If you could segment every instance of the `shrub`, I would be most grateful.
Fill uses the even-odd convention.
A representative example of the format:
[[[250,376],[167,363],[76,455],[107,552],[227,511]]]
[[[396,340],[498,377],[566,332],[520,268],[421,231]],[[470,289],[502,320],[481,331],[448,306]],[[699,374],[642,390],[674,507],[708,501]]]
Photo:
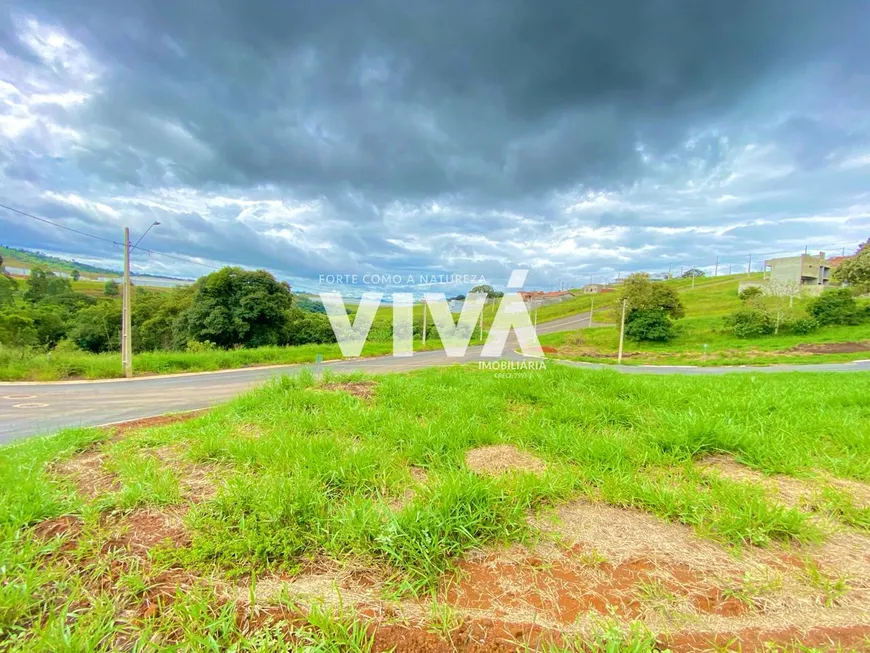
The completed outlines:
[[[849,288],[840,288],[825,291],[809,303],[808,312],[817,320],[820,325],[853,325],[861,322],[861,316],[855,300]]]
[[[662,342],[670,340],[674,335],[671,321],[663,309],[657,308],[632,310],[626,318],[626,335],[629,339],[637,341],[657,341]]]
[[[739,292],[739,299],[745,302],[758,298],[764,294],[763,288],[756,286],[750,286]]]
[[[801,317],[790,321],[783,326],[793,334],[803,335],[811,333],[817,330],[820,326],[819,322],[814,317]]]
[[[186,344],[186,351],[190,353],[199,353],[215,351],[220,349],[216,344],[207,340],[203,341],[189,340]]]
[[[737,310],[726,318],[726,323],[730,326],[737,337],[744,338],[749,338],[756,337],[773,333],[776,325],[773,317],[765,310],[758,308],[750,308],[748,307]]]

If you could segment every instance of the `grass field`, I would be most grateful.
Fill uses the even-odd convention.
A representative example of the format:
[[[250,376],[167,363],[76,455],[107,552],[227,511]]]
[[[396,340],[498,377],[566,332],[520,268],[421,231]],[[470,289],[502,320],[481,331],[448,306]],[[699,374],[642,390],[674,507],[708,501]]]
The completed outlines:
[[[742,305],[737,293],[739,283],[747,278],[744,274],[726,277],[699,279],[692,290],[690,280],[680,279],[667,282],[677,287],[686,310],[686,317],[677,322],[677,336],[668,343],[634,342],[626,341],[624,347],[624,364],[668,364],[717,365],[842,362],[870,358],[870,323],[854,326],[826,327],[808,335],[781,334],[749,339],[737,338],[726,329],[723,318]],[[557,348],[556,357],[589,362],[615,363],[619,339],[618,329],[613,326],[542,335],[541,345]],[[616,322],[618,317],[612,313],[606,313],[596,320]],[[808,299],[795,300],[795,308],[799,309]]]
[[[343,358],[339,346],[334,344],[328,344],[208,351],[203,352],[169,351],[142,352],[134,355],[134,371],[136,375],[166,374],[234,369],[258,365],[273,365],[314,363],[318,354],[325,361]],[[118,378],[123,377],[119,352],[96,354],[85,352],[53,352],[49,354],[11,348],[0,348],[0,381],[50,381],[74,378],[91,379]],[[387,355],[392,352],[392,341],[367,341],[361,355],[365,357]],[[414,341],[415,351],[438,349],[441,345],[438,339],[428,339],[425,347],[419,339]]]
[[[740,642],[742,651],[759,650],[770,639],[793,651],[827,650],[825,642],[839,642],[843,651],[870,647],[870,397],[867,374],[734,375],[717,378],[629,376],[556,367],[509,377],[476,368],[458,367],[377,378],[287,377],[193,419],[123,431],[73,430],[0,448],[0,651],[284,651],[502,651],[506,650],[689,651]]]

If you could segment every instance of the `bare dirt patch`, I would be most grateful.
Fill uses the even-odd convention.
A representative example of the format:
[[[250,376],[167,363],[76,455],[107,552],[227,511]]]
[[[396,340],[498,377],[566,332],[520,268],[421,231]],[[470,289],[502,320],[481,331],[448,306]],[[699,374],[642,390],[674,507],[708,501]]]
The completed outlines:
[[[60,548],[60,552],[63,553],[70,551],[76,547],[77,541],[83,530],[83,525],[82,521],[78,516],[70,515],[66,515],[48,519],[38,523],[34,527],[34,534],[36,538],[44,541],[48,541],[57,538],[63,538],[64,541]]]
[[[569,345],[559,346],[554,353],[567,357],[578,357],[598,359],[615,359],[619,356],[617,352],[603,352],[592,347],[579,345]],[[623,351],[623,358],[637,358],[643,356],[657,358],[658,356],[649,352]]]
[[[195,503],[213,498],[217,493],[218,485],[215,479],[219,473],[219,468],[212,464],[200,464],[189,462],[183,458],[183,452],[175,445],[168,445],[152,449],[145,449],[144,453],[152,455],[168,466],[172,468],[178,479],[182,495],[187,499]]]
[[[708,457],[698,462],[697,466],[705,473],[712,473],[733,481],[760,485],[775,498],[788,507],[803,508],[809,505],[817,489],[812,483],[796,478],[783,475],[767,475],[744,465],[727,456],[719,455]]]
[[[57,477],[71,480],[80,495],[88,499],[93,499],[103,494],[120,490],[120,484],[116,476],[106,470],[103,465],[104,456],[102,452],[97,449],[92,449],[64,461],[51,465],[48,470]]]
[[[640,618],[652,629],[675,632],[691,624],[693,631],[729,632],[746,628],[773,629],[821,626],[848,627],[866,622],[870,607],[870,538],[849,532],[849,541],[831,537],[824,546],[789,549],[728,548],[698,536],[686,525],[667,523],[643,512],[579,501],[556,510],[556,523],[549,525],[538,519],[535,523],[559,543],[550,559],[564,560],[576,570],[578,561],[586,566],[575,572],[579,580],[587,578],[591,566],[598,584],[576,585],[583,591],[576,603],[600,612],[603,606],[627,617]],[[807,568],[814,563],[822,572],[825,583],[846,577],[848,590],[834,598],[808,576]],[[573,622],[582,625],[582,618]]]
[[[379,594],[384,585],[384,578],[377,571],[360,564],[349,563],[341,564],[326,559],[311,562],[296,574],[271,575],[255,579],[255,584],[252,589],[250,578],[242,580],[232,588],[228,588],[228,598],[236,600],[245,605],[249,605],[252,598],[258,606],[272,605],[286,599],[305,605],[317,603],[327,608],[342,608],[351,606],[358,609],[380,603]]]
[[[337,382],[327,383],[317,387],[317,389],[328,391],[342,391],[365,400],[370,400],[373,398],[376,385],[374,381],[351,381],[347,382]]]
[[[697,463],[702,471],[717,474],[730,480],[755,484],[762,486],[778,501],[791,507],[808,510],[813,506],[820,492],[827,486],[846,493],[852,500],[856,506],[862,508],[870,506],[870,486],[861,482],[847,479],[836,478],[826,474],[817,473],[810,479],[797,478],[784,475],[767,475],[744,465],[726,455],[709,456]]]
[[[543,461],[531,454],[511,445],[492,445],[472,449],[466,452],[465,463],[475,473],[493,476],[511,472],[524,472],[541,473],[547,468]]]
[[[110,515],[106,519],[106,525],[112,535],[104,548],[111,550],[123,549],[141,557],[147,557],[148,552],[159,545],[181,548],[190,546],[190,536],[185,527],[180,511],[163,511],[147,508],[134,510],[125,514]]]
[[[204,414],[207,410],[198,410],[177,414],[162,415],[128,421],[106,427],[111,431],[116,438],[127,434],[133,431],[187,421]]]
[[[810,343],[798,345],[784,351],[790,353],[794,352],[799,353],[822,354],[845,353],[856,353],[870,351],[870,339],[865,341],[851,342],[819,343]]]

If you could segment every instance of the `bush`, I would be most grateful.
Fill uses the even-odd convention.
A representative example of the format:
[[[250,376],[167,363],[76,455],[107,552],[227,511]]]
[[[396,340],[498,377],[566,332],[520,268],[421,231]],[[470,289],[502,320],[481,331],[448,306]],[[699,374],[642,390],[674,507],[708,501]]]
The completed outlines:
[[[663,309],[655,308],[651,309],[634,309],[626,317],[626,325],[625,334],[629,339],[637,341],[653,341],[664,342],[670,340],[674,335],[671,321]]]
[[[819,329],[820,325],[816,319],[812,317],[803,317],[792,320],[783,326],[792,333],[799,335],[803,335],[811,333]]]
[[[838,289],[827,290],[809,303],[807,311],[822,325],[851,325],[858,324],[861,320],[861,315],[855,300],[851,292],[847,287]]]
[[[732,329],[735,335],[740,338],[749,338],[756,337],[773,333],[776,325],[773,317],[765,310],[758,308],[750,308],[746,307],[734,312],[726,318],[726,322]]]
[[[189,340],[186,344],[186,351],[190,353],[199,353],[215,351],[220,349],[216,344],[207,340],[203,341]]]
[[[739,299],[745,302],[747,302],[758,298],[764,294],[763,288],[756,286],[750,286],[739,292]]]

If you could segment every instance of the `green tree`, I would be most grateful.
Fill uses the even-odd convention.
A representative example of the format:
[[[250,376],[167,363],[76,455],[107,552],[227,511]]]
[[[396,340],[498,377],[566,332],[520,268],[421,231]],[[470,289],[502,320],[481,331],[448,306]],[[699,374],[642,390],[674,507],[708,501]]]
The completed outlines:
[[[870,239],[860,246],[855,256],[840,263],[833,273],[834,279],[848,284],[857,288],[859,292],[870,292]]]
[[[482,284],[484,285],[479,285],[472,288],[469,294],[478,293],[486,295],[487,299],[495,299],[503,297],[504,293],[500,291],[495,290],[491,285],[487,284]]]
[[[120,295],[119,284],[114,280],[111,279],[105,282],[104,289],[104,294],[109,297],[115,297]]]
[[[0,313],[0,345],[11,347],[23,347],[33,345],[38,342],[38,337],[36,329],[31,318],[19,311]]]
[[[628,276],[624,281],[621,287],[616,310],[621,313],[622,300],[627,300],[627,306],[629,310],[636,310],[660,308],[673,320],[680,319],[685,316],[685,310],[677,292],[673,287],[663,283],[655,283],[651,281],[649,275],[645,273],[635,273]]]
[[[0,271],[0,308],[14,305],[15,301],[15,294],[17,290],[17,282],[11,277],[7,276]]]
[[[24,299],[29,302],[35,304],[48,298],[71,294],[73,292],[69,280],[64,278],[59,277],[51,272],[38,267],[31,269],[27,282],[27,289],[24,293]]]
[[[856,324],[861,321],[861,314],[851,291],[847,288],[840,288],[825,291],[809,302],[807,309],[809,314],[813,316],[820,325],[847,325]]]
[[[191,306],[195,289],[195,286],[185,286],[165,292],[156,292],[137,287],[132,304],[133,351],[142,351],[184,349],[188,338],[186,331],[178,332],[176,325],[180,316]]]
[[[84,309],[77,314],[75,322],[69,334],[70,338],[82,349],[95,353],[120,350],[121,308],[120,303],[115,301],[101,301],[97,304]]]
[[[703,270],[696,268],[691,268],[685,271],[682,275],[683,278],[690,278],[694,277],[698,278],[706,276]]]
[[[631,330],[633,340],[666,340],[673,336],[673,321],[682,318],[685,314],[685,309],[675,289],[661,282],[653,282],[647,273],[635,273],[628,276],[621,286],[617,304],[614,309],[616,322],[621,319],[623,301],[626,301],[626,334]],[[634,320],[639,320],[640,324],[634,328],[630,328]],[[667,322],[667,329],[661,323],[662,318]],[[645,332],[649,334],[650,338],[644,337]]]
[[[321,313],[302,310],[294,306],[287,311],[285,324],[281,344],[294,345],[334,343],[337,339],[327,316]]]
[[[81,275],[80,274],[79,270],[75,269],[71,272],[71,277],[73,281],[77,281],[79,280]]]
[[[631,320],[627,319],[625,334],[630,340],[641,341],[657,341],[662,342],[670,340],[674,335],[672,321],[662,308],[652,308],[650,309],[637,309],[631,312]]]
[[[763,296],[764,292],[762,288],[757,286],[750,286],[739,292],[739,299],[744,302],[752,302]]]
[[[725,318],[726,325],[730,327],[738,338],[749,338],[772,334],[776,327],[776,320],[765,308],[757,306],[746,306],[734,312]]]
[[[200,279],[197,283],[191,306],[179,317],[178,329],[187,334],[189,340],[210,341],[222,347],[242,346],[251,347],[279,344],[284,333],[287,310],[291,307],[292,295],[288,285],[277,281],[272,275],[263,270],[247,271],[237,267],[227,267]]]

